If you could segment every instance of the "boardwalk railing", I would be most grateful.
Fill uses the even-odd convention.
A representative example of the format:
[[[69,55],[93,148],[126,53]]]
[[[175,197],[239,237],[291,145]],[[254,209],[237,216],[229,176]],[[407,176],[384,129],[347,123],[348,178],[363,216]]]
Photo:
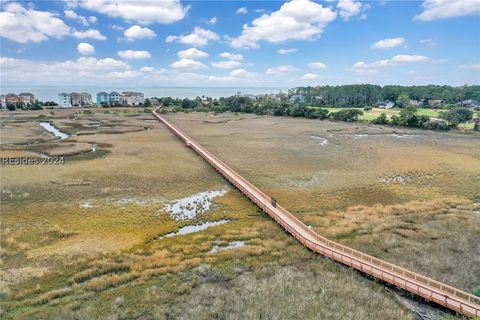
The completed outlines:
[[[436,303],[461,314],[472,317],[480,316],[480,298],[461,290],[387,262],[325,238],[318,234],[277,203],[274,207],[271,203],[271,198],[244,178],[199,144],[173,125],[154,110],[153,115],[165,125],[178,137],[210,164],[223,176],[252,201],[286,230],[305,246],[313,251],[388,283]]]

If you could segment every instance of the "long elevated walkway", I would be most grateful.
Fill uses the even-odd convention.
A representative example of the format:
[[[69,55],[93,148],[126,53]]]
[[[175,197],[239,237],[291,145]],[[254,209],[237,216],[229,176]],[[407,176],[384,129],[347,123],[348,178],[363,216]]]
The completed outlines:
[[[480,316],[480,298],[466,292],[387,262],[335,242],[327,239],[319,235],[257,188],[207,150],[176,127],[155,111],[153,115],[166,126],[189,147],[196,152],[230,182],[273,219],[305,246],[313,251],[388,283],[443,306],[454,311],[469,317]]]

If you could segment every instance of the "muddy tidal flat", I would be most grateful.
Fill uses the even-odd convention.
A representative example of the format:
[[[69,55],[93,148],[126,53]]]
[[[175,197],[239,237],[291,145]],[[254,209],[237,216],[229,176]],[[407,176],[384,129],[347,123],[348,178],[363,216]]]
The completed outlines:
[[[406,301],[402,295],[305,249],[230,185],[206,163],[152,117],[146,109],[84,109],[0,112],[1,157],[64,158],[61,165],[1,165],[1,246],[0,303],[2,319],[119,319],[134,318],[157,319],[263,318],[342,319],[414,319],[419,308],[433,319],[453,316],[423,303]],[[168,119],[322,235],[472,293],[480,290],[480,135],[412,130],[363,124],[238,114],[177,113],[165,115]]]

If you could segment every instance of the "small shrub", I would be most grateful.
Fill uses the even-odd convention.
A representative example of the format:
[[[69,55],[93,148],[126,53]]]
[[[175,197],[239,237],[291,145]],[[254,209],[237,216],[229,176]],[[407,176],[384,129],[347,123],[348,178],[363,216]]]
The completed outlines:
[[[43,305],[48,303],[53,300],[56,299],[63,297],[72,293],[74,291],[70,288],[61,288],[63,289],[54,290],[46,293],[42,295],[36,299],[32,302],[32,305],[37,306]]]
[[[368,111],[372,110],[372,107],[370,106],[365,107],[363,109],[364,111]]]
[[[140,274],[136,272],[120,275],[116,274],[108,275],[93,279],[84,285],[84,289],[97,292],[103,291],[109,288],[115,287],[131,281],[138,278]]]

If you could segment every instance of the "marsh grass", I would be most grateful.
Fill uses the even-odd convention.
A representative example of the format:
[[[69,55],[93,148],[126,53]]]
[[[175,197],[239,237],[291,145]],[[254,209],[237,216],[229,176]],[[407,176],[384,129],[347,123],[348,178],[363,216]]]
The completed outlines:
[[[100,109],[91,114],[75,114],[77,126],[68,118],[74,110],[56,110],[49,118],[77,133],[90,133],[76,138],[79,143],[102,143],[109,152],[102,157],[68,162],[62,167],[2,167],[2,268],[7,271],[19,269],[21,274],[6,285],[0,305],[7,319],[193,318],[284,318],[296,313],[303,318],[410,319],[411,313],[379,285],[309,252],[234,189],[215,200],[215,208],[188,222],[176,223],[163,209],[162,203],[204,191],[221,189],[226,183],[214,171],[159,124],[148,122],[153,130],[130,132],[144,126],[148,115],[138,115],[138,110],[125,111]],[[360,132],[381,130],[366,126],[293,119],[224,115],[193,114],[169,116],[183,129],[256,185],[277,198],[280,203],[320,233],[377,256],[467,289],[478,288],[479,261],[469,255],[478,243],[479,218],[472,200],[478,197],[479,161],[473,152],[479,148],[479,141],[452,134],[430,136],[417,141],[377,139],[375,147],[364,141],[353,141],[348,136]],[[42,134],[23,112],[11,116],[2,132],[21,130],[25,141]],[[228,218],[231,222],[188,235],[157,240],[158,235],[174,231],[185,225]],[[415,180],[403,186],[379,183],[379,177],[405,172],[436,173],[432,179]],[[241,240],[247,242],[245,247],[208,254],[215,244]],[[332,135],[328,151],[307,139],[312,134],[323,136]],[[126,203],[119,205],[115,202],[125,198],[148,199],[146,204]],[[80,207],[88,200],[92,208]],[[108,134],[104,131],[117,131],[123,134]],[[434,146],[429,139],[440,139]],[[124,302],[114,303],[121,296]],[[35,268],[48,271],[45,275]]]

